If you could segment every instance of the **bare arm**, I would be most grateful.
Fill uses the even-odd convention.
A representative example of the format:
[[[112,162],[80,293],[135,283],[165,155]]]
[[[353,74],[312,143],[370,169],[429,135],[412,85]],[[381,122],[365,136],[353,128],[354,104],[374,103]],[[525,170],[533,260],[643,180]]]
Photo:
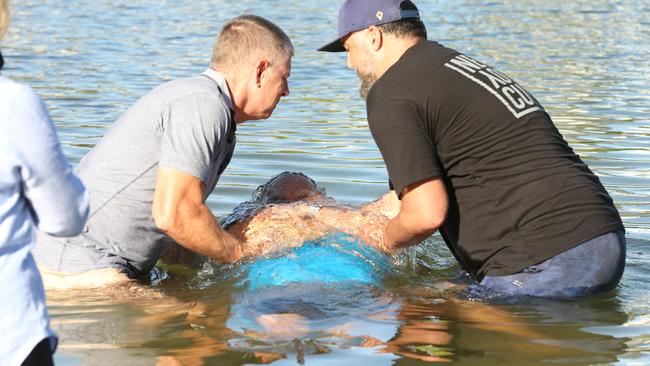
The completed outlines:
[[[362,212],[366,212],[376,214],[380,214],[390,219],[394,218],[399,212],[401,205],[401,203],[395,191],[391,190],[378,199],[369,203],[362,205],[360,209]]]
[[[400,202],[393,190],[375,201],[364,205],[359,209],[342,206],[327,206],[320,208],[314,204],[303,202],[297,202],[289,204],[280,204],[264,207],[254,215],[233,225],[227,230],[244,243],[244,252],[248,255],[261,255],[288,247],[298,246],[306,241],[313,240],[333,232],[343,232],[359,238],[380,249],[385,250],[382,246],[382,228],[399,212]]]
[[[444,222],[448,208],[448,198],[443,181],[437,178],[422,181],[408,186],[402,194],[402,202],[399,214],[388,223],[383,230],[383,246],[390,251],[416,244],[431,236]]]
[[[378,249],[389,252],[415,244],[419,243],[430,236],[441,226],[445,219],[448,207],[448,200],[444,183],[439,179],[429,179],[410,185],[404,190],[401,204],[393,190],[378,200],[363,206],[360,210],[337,207],[324,207],[319,211],[318,218],[322,223],[332,228],[360,238]]]
[[[327,234],[331,228],[316,220],[314,207],[304,202],[296,202],[298,203],[270,205],[262,208],[252,216],[234,224],[227,231],[243,242],[243,251],[246,256],[263,255],[286,248],[300,246],[306,241],[314,240]]]
[[[224,262],[233,262],[241,258],[242,254],[240,242],[221,228],[210,210],[204,203],[204,186],[201,180],[189,174],[161,166],[158,172],[152,211],[153,218],[157,227],[185,248]]]

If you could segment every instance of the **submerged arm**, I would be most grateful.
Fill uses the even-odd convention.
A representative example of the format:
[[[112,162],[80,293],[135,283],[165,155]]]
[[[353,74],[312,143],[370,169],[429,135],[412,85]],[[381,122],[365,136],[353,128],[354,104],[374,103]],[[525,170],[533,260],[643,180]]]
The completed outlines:
[[[399,211],[400,203],[395,193],[391,191],[379,199],[363,206],[359,209],[342,206],[330,206],[320,207],[312,203],[300,202],[285,204],[269,205],[257,211],[254,215],[231,226],[228,231],[243,242],[243,250],[246,255],[261,255],[285,248],[300,246],[306,241],[314,240],[334,232],[342,232],[359,238],[371,245],[384,250],[382,246],[382,229],[388,222]]]
[[[252,216],[234,224],[227,231],[243,242],[243,254],[250,256],[262,255],[289,247],[296,247],[301,245],[306,241],[314,240],[327,234],[331,229],[316,220],[314,207],[302,202],[297,203],[270,205],[260,209]]]

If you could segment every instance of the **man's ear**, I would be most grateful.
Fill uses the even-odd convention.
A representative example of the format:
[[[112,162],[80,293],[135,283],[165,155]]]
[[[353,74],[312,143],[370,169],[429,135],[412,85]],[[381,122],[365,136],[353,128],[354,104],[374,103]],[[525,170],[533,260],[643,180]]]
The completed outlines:
[[[256,83],[256,85],[259,89],[261,86],[261,80],[265,71],[269,68],[270,65],[268,61],[269,60],[263,59],[257,63],[256,68],[256,79],[255,77]]]
[[[378,27],[374,26],[370,26],[368,29],[368,35],[366,39],[368,45],[372,51],[378,51],[382,48],[383,44],[383,33]]]

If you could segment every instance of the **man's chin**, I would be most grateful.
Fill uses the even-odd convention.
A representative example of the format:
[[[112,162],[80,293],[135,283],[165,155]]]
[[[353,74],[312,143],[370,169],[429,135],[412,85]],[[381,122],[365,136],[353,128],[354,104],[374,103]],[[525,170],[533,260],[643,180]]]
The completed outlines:
[[[368,80],[360,79],[359,93],[361,98],[364,100],[366,100],[369,93],[371,89],[375,82],[374,80]]]
[[[274,110],[274,109],[271,110],[262,112],[254,116],[252,116],[251,120],[264,120],[269,118],[272,114]]]
[[[266,119],[270,118],[274,110],[270,110],[272,111],[265,112],[261,118],[259,119]]]
[[[263,117],[260,119],[268,119],[272,114],[276,108],[279,102],[279,98],[272,107],[262,112]]]
[[[364,87],[362,84],[359,89],[359,93],[360,97],[364,100],[367,100],[368,95],[370,90],[372,86],[368,87]]]

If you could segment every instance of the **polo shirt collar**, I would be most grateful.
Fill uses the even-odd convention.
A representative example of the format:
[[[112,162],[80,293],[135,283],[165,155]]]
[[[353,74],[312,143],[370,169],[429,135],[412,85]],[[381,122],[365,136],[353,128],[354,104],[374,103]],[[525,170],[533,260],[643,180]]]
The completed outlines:
[[[221,73],[210,68],[209,68],[202,73],[202,74],[208,77],[217,83],[225,99],[227,104],[231,111],[234,110],[233,103],[231,99],[230,92],[228,85],[224,77]]]

